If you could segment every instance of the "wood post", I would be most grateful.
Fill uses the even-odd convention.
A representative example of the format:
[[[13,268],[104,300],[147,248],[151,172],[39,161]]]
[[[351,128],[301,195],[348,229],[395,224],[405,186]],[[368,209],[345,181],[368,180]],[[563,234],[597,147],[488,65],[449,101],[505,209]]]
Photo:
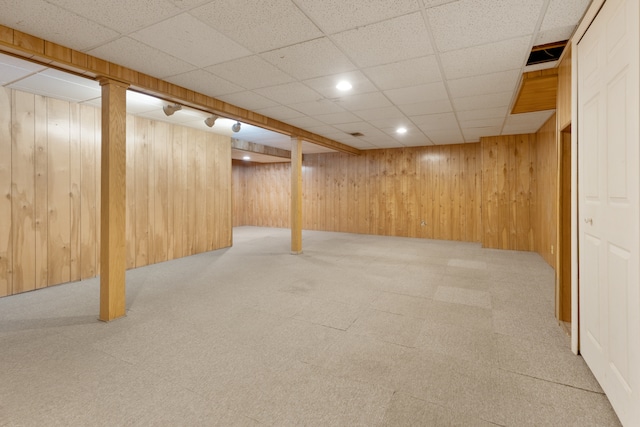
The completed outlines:
[[[291,254],[302,254],[302,138],[293,136],[292,138],[291,161]]]
[[[129,84],[104,78],[99,80],[102,88],[101,199],[101,244],[100,299],[100,321],[110,321],[125,315],[126,230],[125,232],[126,204],[126,93]]]

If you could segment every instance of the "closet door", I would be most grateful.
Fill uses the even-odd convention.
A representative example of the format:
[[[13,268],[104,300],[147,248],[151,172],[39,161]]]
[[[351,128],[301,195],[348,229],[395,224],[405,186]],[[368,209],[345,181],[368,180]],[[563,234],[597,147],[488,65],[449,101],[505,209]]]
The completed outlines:
[[[638,0],[607,0],[578,45],[578,98],[579,256],[580,346],[582,355],[606,393],[623,424],[629,426],[640,425],[640,221],[639,198],[640,194],[639,107],[639,24],[640,18]]]

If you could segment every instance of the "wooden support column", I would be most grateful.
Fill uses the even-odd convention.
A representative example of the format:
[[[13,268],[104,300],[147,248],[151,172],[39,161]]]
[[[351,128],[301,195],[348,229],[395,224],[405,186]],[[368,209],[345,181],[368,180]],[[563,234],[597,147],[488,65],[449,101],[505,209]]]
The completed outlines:
[[[110,321],[125,315],[126,232],[125,228],[126,210],[126,92],[129,84],[104,78],[99,80],[102,88],[101,200],[101,239],[100,304],[100,321]]]
[[[302,254],[302,138],[294,136],[292,138],[291,161],[291,254]]]

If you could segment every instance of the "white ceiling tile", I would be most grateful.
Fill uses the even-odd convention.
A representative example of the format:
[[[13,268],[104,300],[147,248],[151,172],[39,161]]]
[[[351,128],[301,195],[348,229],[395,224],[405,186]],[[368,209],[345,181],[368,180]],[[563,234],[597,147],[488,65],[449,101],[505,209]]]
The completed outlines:
[[[322,136],[329,137],[329,138],[333,135],[340,134],[341,136],[344,132],[337,129],[332,126],[328,125],[323,125],[319,126],[314,126],[306,127],[305,129],[309,131],[317,134]]]
[[[366,135],[370,132],[374,132],[376,129],[368,123],[363,121],[358,121],[358,122],[339,124],[334,125],[334,127],[344,132],[349,134],[353,133],[358,132],[362,133]]]
[[[464,138],[462,134],[458,128],[454,129],[446,130],[436,130],[432,131],[427,129],[422,129],[428,138],[436,145],[444,145],[465,143]]]
[[[413,123],[425,131],[428,129],[432,131],[444,131],[448,129],[458,129],[458,123],[455,115],[452,111],[448,113],[445,113],[415,116],[410,117]]]
[[[420,6],[417,0],[367,0],[365,4],[360,0],[294,0],[301,8],[324,32],[329,34],[385,20],[419,10]]]
[[[49,0],[49,2],[54,3],[63,7],[102,25],[116,30],[122,34],[126,34],[135,31],[179,13],[180,10],[168,0],[148,0],[142,1],[120,0],[111,0],[104,2],[100,2],[81,0]]]
[[[344,109],[333,102],[329,100],[325,99],[321,100],[290,105],[290,107],[306,115],[311,116],[334,113],[343,112]]]
[[[391,118],[384,118],[372,120],[367,120],[368,123],[375,127],[379,129],[396,129],[402,126],[412,126],[412,122],[404,116],[403,117]]]
[[[458,98],[454,98],[453,101],[456,111],[460,111],[482,109],[505,107],[509,105],[513,96],[513,92],[500,92],[498,93],[493,93],[489,94]]]
[[[327,114],[325,115],[318,115],[314,117],[326,124],[333,125],[347,123],[356,122],[361,120],[360,118],[352,113],[344,111],[344,112]]]
[[[0,86],[3,86],[11,82],[14,82],[44,69],[45,67],[26,61],[20,60],[16,58],[0,54]]]
[[[453,111],[451,104],[449,99],[439,99],[441,100],[427,101],[414,104],[409,104],[398,107],[408,116],[443,113]]]
[[[591,0],[550,0],[550,2],[541,26],[540,29],[540,33],[551,29],[570,26],[575,27],[579,22],[587,8],[591,2]]]
[[[123,37],[101,46],[88,52],[89,54],[118,64],[158,78],[165,78],[169,76],[180,74],[195,69],[194,66],[165,53],[161,52],[130,38]]]
[[[331,99],[340,98],[340,97],[376,91],[376,88],[361,71],[352,71],[333,75],[305,80],[303,83],[312,88],[325,97]],[[336,85],[343,81],[349,82],[353,88],[347,91],[342,91],[336,88]]]
[[[208,71],[223,78],[234,82],[248,89],[255,89],[263,87],[273,86],[293,81],[293,78],[257,55],[254,55],[215,65],[207,68]]]
[[[428,8],[438,6],[444,4],[454,2],[459,0],[421,0],[424,4],[426,8]]]
[[[460,126],[463,128],[486,127],[490,126],[491,127],[501,127],[505,121],[505,117],[499,117],[495,118],[488,118],[468,120],[460,120]]]
[[[59,71],[57,70],[49,69],[33,75],[7,86],[10,88],[58,99],[74,102],[80,102],[96,98],[101,96],[101,90],[98,82]]]
[[[297,82],[293,82],[271,87],[262,88],[254,90],[257,93],[278,103],[287,105],[313,101],[323,99],[319,94],[301,83]]]
[[[269,107],[276,106],[277,103],[253,92],[246,91],[228,95],[220,96],[219,99],[234,105],[250,110],[256,110]]]
[[[356,111],[377,108],[389,107],[392,106],[391,102],[380,92],[372,92],[369,93],[347,96],[337,99],[336,104],[350,111]]]
[[[204,67],[250,55],[250,51],[200,21],[187,13],[183,13],[131,34],[130,37],[184,61],[200,67]]]
[[[525,63],[529,55],[530,37],[526,36],[485,45],[468,48],[448,52],[441,54],[441,59],[446,79],[456,79],[460,78],[493,73],[521,68]]]
[[[422,85],[384,91],[384,94],[396,105],[403,105],[448,98],[447,92],[443,82],[435,82]]]
[[[105,42],[119,35],[118,33],[91,20],[55,6],[43,0],[6,0],[2,2],[0,17],[0,24],[4,25],[67,47],[81,51]]]
[[[363,70],[375,84],[382,90],[393,89],[429,83],[439,81],[442,79],[437,61],[435,55],[421,57],[373,67]]]
[[[217,30],[256,53],[291,45],[316,38],[322,36],[322,32],[289,0],[256,1],[252,0],[216,0],[190,11],[191,14]]]
[[[126,97],[127,113],[132,114],[138,114],[146,112],[153,110],[157,110],[162,108],[167,102],[158,98],[130,90],[127,90]]]
[[[499,135],[501,130],[500,125],[496,127],[486,127],[470,128],[466,128],[462,129],[463,134],[465,142],[478,142],[481,137],[494,136]]]
[[[304,115],[297,111],[285,106],[279,106],[267,107],[267,108],[256,110],[257,113],[265,115],[265,116],[279,120],[284,120],[294,118],[302,117]]]
[[[173,4],[180,8],[184,10],[188,10],[201,5],[209,2],[212,0],[170,0]]]
[[[521,68],[512,70],[484,75],[469,77],[460,79],[450,80],[447,82],[452,97],[457,98],[476,95],[481,95],[498,92],[511,91],[515,91],[521,75]]]
[[[502,134],[506,135],[510,134],[531,133],[537,132],[542,125],[552,116],[555,110],[546,110],[548,111],[543,111],[531,113],[515,114],[508,116],[504,126]]]
[[[482,108],[473,110],[461,111],[457,111],[457,116],[459,120],[473,120],[487,118],[505,118],[508,112],[508,107],[504,107],[492,108]]]
[[[294,126],[304,129],[315,127],[323,126],[325,124],[320,121],[314,118],[310,117],[300,117],[298,118],[287,119],[285,122]]]
[[[421,13],[418,12],[389,20],[343,32],[333,36],[333,40],[361,67],[367,67],[430,55],[433,51]]]
[[[200,69],[191,71],[171,77],[166,78],[167,81],[212,97],[216,97],[237,92],[241,92],[243,88],[216,76],[203,70]]]
[[[461,0],[437,7],[431,8],[426,11],[439,51],[443,52],[500,41],[533,33],[544,3],[544,0],[511,1],[499,0]]]
[[[550,29],[545,31],[539,32],[535,40],[534,45],[541,45],[561,41],[568,40],[577,26],[570,26]]]
[[[406,116],[398,108],[394,106],[386,107],[356,111],[356,115],[363,119],[367,121],[383,119],[392,119],[403,118]]]
[[[299,80],[303,80],[323,76],[332,75],[354,70],[356,68],[342,52],[327,38],[321,38],[264,53],[262,57],[277,67],[283,70]]]

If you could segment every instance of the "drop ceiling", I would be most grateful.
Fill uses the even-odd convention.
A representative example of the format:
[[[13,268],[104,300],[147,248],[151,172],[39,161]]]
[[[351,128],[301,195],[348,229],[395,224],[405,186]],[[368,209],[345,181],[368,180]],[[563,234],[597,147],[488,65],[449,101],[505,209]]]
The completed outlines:
[[[359,149],[366,149],[476,142],[483,136],[535,132],[553,111],[509,115],[523,72],[557,66],[553,63],[525,67],[532,46],[569,39],[591,0],[270,0],[114,0],[103,2],[80,0],[4,0],[0,24],[76,49],[271,117]],[[86,80],[5,56],[0,59],[0,84],[80,102],[99,103],[99,87]],[[243,124],[241,132],[232,136],[288,150],[289,137]],[[129,112],[164,121],[160,101],[137,96],[128,101]],[[203,112],[183,110],[168,118],[172,121],[205,129]],[[352,90],[341,92],[334,86],[343,79],[352,83]],[[304,153],[328,151],[321,147],[305,143]],[[408,130],[402,135],[395,132],[401,126]],[[220,124],[218,131],[232,133]],[[351,136],[355,131],[364,136]]]

